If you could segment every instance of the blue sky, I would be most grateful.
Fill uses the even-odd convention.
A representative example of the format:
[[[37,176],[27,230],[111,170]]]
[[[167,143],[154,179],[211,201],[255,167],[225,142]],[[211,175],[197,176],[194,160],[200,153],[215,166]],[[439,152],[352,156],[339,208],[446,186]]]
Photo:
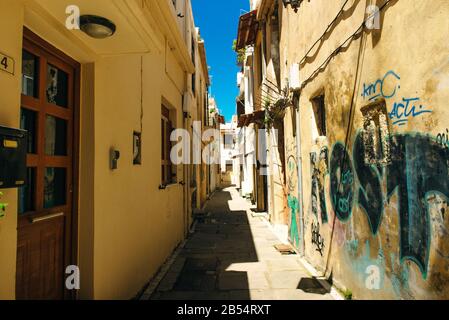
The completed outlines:
[[[249,0],[191,0],[194,16],[196,26],[200,28],[200,32],[205,42],[208,63],[212,77],[211,93],[216,99],[219,108],[226,119],[226,121],[230,121],[235,112],[236,106],[235,100],[238,93],[238,89],[236,83],[236,75],[240,68],[236,64],[236,55],[232,48],[233,41],[237,36],[238,23],[241,10],[249,11]]]

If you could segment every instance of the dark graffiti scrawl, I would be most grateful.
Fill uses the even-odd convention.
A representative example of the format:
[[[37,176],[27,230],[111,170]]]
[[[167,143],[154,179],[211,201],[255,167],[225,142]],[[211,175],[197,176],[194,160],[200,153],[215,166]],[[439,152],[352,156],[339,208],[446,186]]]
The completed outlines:
[[[440,133],[437,136],[437,143],[443,147],[448,148],[449,148],[449,129],[446,128],[446,132]]]
[[[359,186],[357,199],[359,206],[363,208],[366,212],[371,229],[374,235],[376,235],[380,225],[383,209],[383,199],[381,185],[381,168],[378,167],[371,164],[366,164],[365,157],[365,148],[362,134],[359,134],[356,139],[354,146],[353,153],[354,166],[359,182]]]
[[[330,165],[331,195],[331,200],[333,208],[339,220],[346,221],[350,216],[352,212],[353,200],[353,171],[351,161],[348,153],[343,144],[337,143],[334,147],[332,152]]]
[[[312,222],[311,230],[312,234],[312,238],[311,239],[312,244],[316,246],[316,251],[318,251],[319,252],[322,257],[325,244],[324,243],[324,238],[321,236],[320,231],[320,225],[318,221],[317,224],[316,224]]]
[[[311,179],[312,185],[311,195],[312,203],[312,211],[314,215],[318,218],[318,201],[321,220],[323,224],[328,222],[328,217],[326,203],[325,191],[325,187],[324,183],[325,177],[328,173],[328,147],[323,147],[320,151],[319,159],[317,159],[317,154],[314,152],[310,154],[312,175]]]
[[[373,234],[377,234],[382,221],[384,203],[388,204],[393,195],[397,193],[399,204],[399,216],[400,256],[401,262],[405,259],[411,260],[419,266],[424,278],[427,278],[430,241],[430,223],[427,197],[433,193],[439,193],[449,199],[449,150],[430,137],[418,134],[396,134],[390,137],[391,157],[391,163],[383,167],[372,165],[367,165],[364,160],[364,149],[362,133],[359,133],[356,138],[353,150],[353,162],[359,183],[357,191],[357,202],[366,214]],[[355,185],[353,179],[344,178],[352,172],[351,159],[346,155],[342,143],[337,143],[334,148],[331,159],[331,194],[333,207],[338,218],[343,221],[348,218],[353,206],[351,193]],[[383,194],[381,185],[386,180],[387,194]]]
[[[428,136],[418,135],[395,135],[392,139],[392,146],[393,162],[388,168],[387,179],[388,197],[397,190],[399,197],[399,210],[401,230],[401,259],[407,258],[415,261],[425,276],[427,272],[427,263],[429,254],[430,238],[430,229],[427,199],[428,194],[439,192],[449,199],[449,175],[448,166],[449,154],[448,150],[440,146]]]

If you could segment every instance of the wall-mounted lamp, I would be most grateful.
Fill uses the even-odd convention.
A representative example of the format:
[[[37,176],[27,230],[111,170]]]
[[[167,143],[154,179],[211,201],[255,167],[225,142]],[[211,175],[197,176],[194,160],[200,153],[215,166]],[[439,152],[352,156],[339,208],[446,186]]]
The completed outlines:
[[[114,23],[106,18],[94,15],[82,15],[80,18],[80,29],[88,35],[94,38],[99,39],[103,39],[111,36],[116,32],[116,27]]]
[[[303,0],[282,0],[285,8],[287,8],[288,5],[290,5],[295,12],[297,12]]]

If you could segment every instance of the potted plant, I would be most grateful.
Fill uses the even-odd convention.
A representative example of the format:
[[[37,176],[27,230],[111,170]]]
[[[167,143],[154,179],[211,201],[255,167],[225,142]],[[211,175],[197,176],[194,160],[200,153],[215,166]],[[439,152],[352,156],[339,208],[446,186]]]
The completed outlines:
[[[8,205],[8,204],[0,202],[0,218],[3,218],[5,215],[6,208]],[[3,195],[2,191],[1,193],[0,191],[0,200]]]

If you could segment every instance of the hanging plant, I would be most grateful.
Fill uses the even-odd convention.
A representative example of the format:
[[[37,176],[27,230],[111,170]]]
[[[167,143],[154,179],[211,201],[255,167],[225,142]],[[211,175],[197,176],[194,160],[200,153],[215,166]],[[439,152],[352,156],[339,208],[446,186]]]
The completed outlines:
[[[282,92],[282,96],[275,102],[271,103],[267,100],[264,101],[264,106],[266,111],[264,124],[269,131],[274,127],[277,121],[282,121],[284,117],[287,108],[292,105],[292,101],[289,96],[289,90],[285,88]]]
[[[245,63],[246,53],[246,48],[244,48],[237,50],[236,48],[237,44],[237,40],[234,40],[233,43],[233,48],[232,46],[233,51],[235,51],[237,55],[237,64],[239,65],[243,65],[244,61]]]
[[[3,218],[5,215],[6,208],[8,205],[9,204],[0,202],[0,218]],[[3,195],[2,191],[1,193],[0,191],[0,200]]]

